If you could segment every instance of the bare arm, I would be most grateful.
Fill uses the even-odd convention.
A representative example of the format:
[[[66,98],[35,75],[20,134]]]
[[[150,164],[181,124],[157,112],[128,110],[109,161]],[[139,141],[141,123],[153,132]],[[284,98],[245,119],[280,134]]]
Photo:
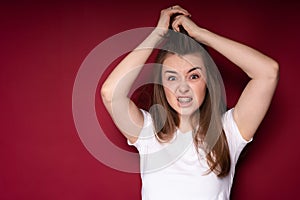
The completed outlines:
[[[178,25],[183,25],[190,35],[198,41],[211,47],[223,55],[239,67],[251,78],[242,93],[235,107],[233,115],[239,129],[244,139],[249,140],[253,137],[259,125],[263,119],[269,107],[278,81],[279,71],[279,64],[271,58],[263,54],[252,48],[242,44],[221,36],[199,27],[187,17],[183,16],[179,16],[173,23],[173,27],[177,30]]]
[[[166,32],[168,28],[171,14],[180,13],[186,16],[190,14],[186,11],[178,6],[174,6],[173,9],[166,9],[161,11],[160,19],[159,19],[157,27],[139,46],[125,57],[111,73],[104,83],[101,89],[101,95],[105,106],[117,126],[123,134],[130,142],[134,143],[138,137],[143,125],[143,117],[141,112],[139,109],[127,96],[134,82],[146,61],[151,54],[153,49],[160,41],[162,37]]]
[[[129,141],[133,143],[135,142],[142,127],[143,123],[143,117],[141,112],[128,96],[129,91],[142,68],[143,65],[146,61],[152,52],[152,48],[143,48],[145,44],[154,46],[160,40],[160,36],[153,33],[138,47],[126,56],[117,66],[112,72],[106,80],[103,85],[101,89],[101,94],[103,102],[105,106],[112,118],[115,124]]]

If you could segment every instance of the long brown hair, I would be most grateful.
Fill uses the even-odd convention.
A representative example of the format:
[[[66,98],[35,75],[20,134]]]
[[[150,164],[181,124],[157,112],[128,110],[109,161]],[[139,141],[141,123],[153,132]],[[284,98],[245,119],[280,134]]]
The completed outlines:
[[[178,114],[169,104],[166,98],[162,82],[162,65],[166,57],[170,54],[185,55],[194,53],[198,53],[203,59],[206,71],[206,95],[202,104],[192,117],[192,124],[194,128],[194,144],[198,152],[199,148],[205,149],[207,162],[210,168],[208,173],[212,172],[216,173],[218,177],[223,177],[227,176],[230,170],[231,164],[228,143],[224,132],[222,126],[221,116],[225,113],[226,109],[225,102],[225,95],[223,89],[222,80],[215,64],[207,52],[205,46],[197,42],[187,35],[171,31],[167,34],[165,42],[159,51],[155,62],[159,64],[154,68],[154,83],[153,100],[153,104],[157,104],[163,107],[165,109],[159,109],[156,107],[150,111],[159,141],[169,142],[173,137],[176,129],[179,125],[180,121]]]

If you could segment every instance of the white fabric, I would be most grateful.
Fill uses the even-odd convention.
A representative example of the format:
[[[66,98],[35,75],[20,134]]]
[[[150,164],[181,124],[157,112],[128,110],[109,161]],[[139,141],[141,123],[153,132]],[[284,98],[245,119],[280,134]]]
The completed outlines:
[[[142,199],[145,200],[223,200],[229,199],[236,163],[240,153],[245,146],[249,141],[244,140],[241,135],[233,118],[232,112],[233,108],[224,114],[223,119],[223,128],[226,135],[229,147],[232,165],[229,175],[224,178],[218,178],[215,173],[205,174],[209,168],[205,157],[205,153],[200,150],[199,156],[193,144],[191,132],[182,133],[177,129],[174,139],[169,143],[160,143],[155,136],[151,115],[147,112],[143,110],[144,120],[144,126],[137,141],[133,144],[128,141],[128,145],[134,145],[138,149],[140,156],[140,163],[142,183]]]

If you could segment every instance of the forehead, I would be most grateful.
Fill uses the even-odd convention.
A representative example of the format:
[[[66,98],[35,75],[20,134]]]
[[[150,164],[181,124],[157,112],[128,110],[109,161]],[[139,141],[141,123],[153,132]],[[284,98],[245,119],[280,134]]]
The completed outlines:
[[[168,54],[162,64],[163,64],[163,70],[172,69],[181,72],[185,72],[189,70],[194,67],[199,67],[202,69],[204,69],[204,63],[201,55],[196,53],[194,54],[189,54],[181,56],[182,55],[172,54]]]

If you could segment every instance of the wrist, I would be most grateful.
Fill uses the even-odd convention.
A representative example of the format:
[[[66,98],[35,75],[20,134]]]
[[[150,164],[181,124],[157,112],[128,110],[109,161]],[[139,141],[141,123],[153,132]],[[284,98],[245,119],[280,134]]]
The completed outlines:
[[[164,35],[161,29],[157,28],[155,28],[147,37],[139,46],[139,48],[154,48],[163,40],[164,36]]]
[[[201,43],[205,45],[210,46],[210,41],[212,37],[213,33],[211,32],[206,29],[202,28],[199,27],[198,30],[195,31],[196,35],[195,33],[194,39]]]

